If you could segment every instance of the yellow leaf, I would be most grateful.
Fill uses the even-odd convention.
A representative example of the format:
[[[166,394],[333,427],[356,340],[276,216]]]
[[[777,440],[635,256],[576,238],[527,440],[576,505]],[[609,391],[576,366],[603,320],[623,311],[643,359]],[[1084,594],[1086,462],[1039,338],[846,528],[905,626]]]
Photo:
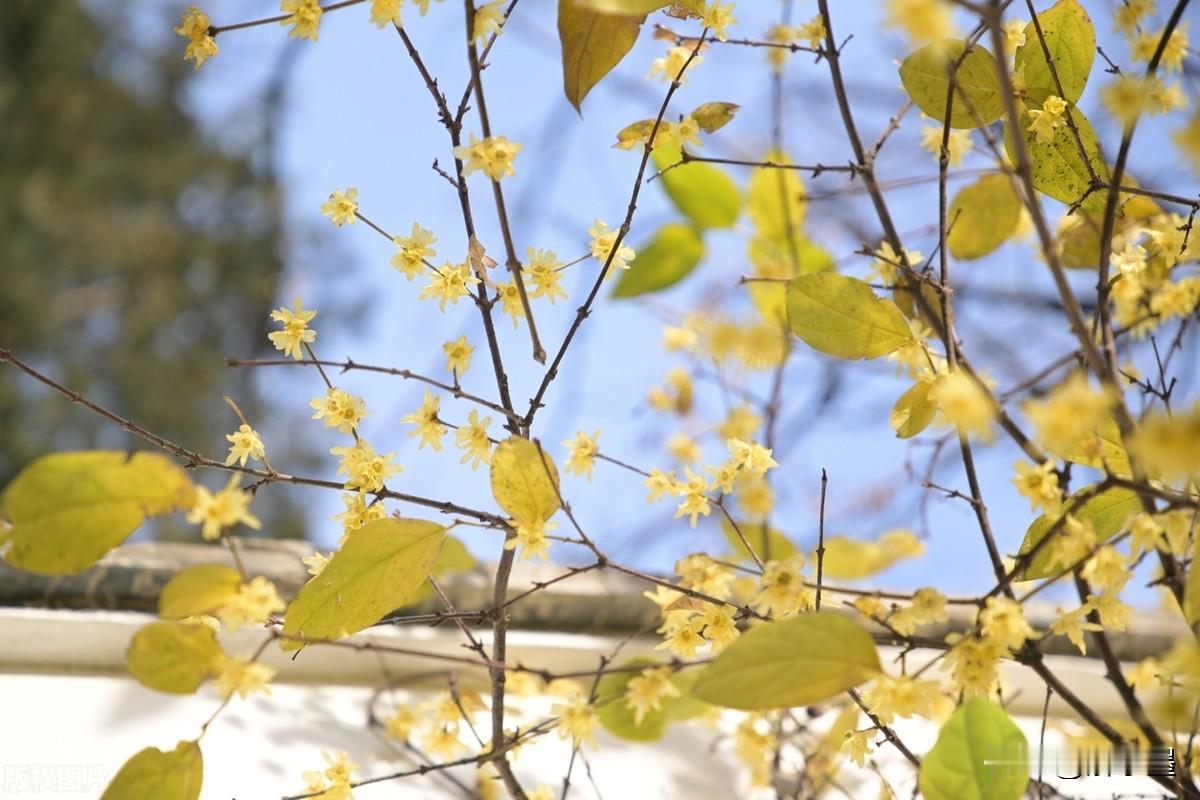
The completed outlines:
[[[832,254],[822,246],[810,240],[802,232],[796,232],[791,243],[761,235],[755,236],[748,245],[748,256],[754,268],[755,276],[773,278],[790,278],[800,274],[834,271],[836,264]],[[787,323],[786,284],[776,281],[752,281],[747,284],[750,297],[764,319],[781,324]]]
[[[1109,473],[1117,477],[1130,478],[1132,474],[1132,467],[1118,426],[1114,418],[1108,415],[1092,435],[1088,436],[1071,449],[1059,454],[1065,460],[1099,469],[1107,469]]]
[[[950,252],[955,258],[967,260],[979,258],[995,250],[1014,233],[1019,222],[1023,205],[1016,193],[1009,177],[1001,174],[984,176],[960,190],[949,207],[947,218],[949,229],[947,240]]]
[[[1081,522],[1090,521],[1098,540],[1103,542],[1115,535],[1122,527],[1130,515],[1140,511],[1142,507],[1140,499],[1136,493],[1128,489],[1113,487],[1093,496],[1069,513]],[[1038,550],[1018,579],[1023,581],[1051,577],[1070,565],[1057,562],[1053,555],[1054,542]],[[1042,514],[1028,528],[1017,555],[1023,555],[1031,550],[1044,538],[1054,525],[1057,518]],[[1085,487],[1072,497],[1090,489]],[[1056,536],[1062,536],[1060,527]]]
[[[892,300],[878,297],[867,283],[855,278],[829,272],[803,275],[793,279],[787,286],[787,305],[790,328],[797,336],[818,351],[844,359],[873,359],[890,353],[912,340],[909,326],[901,311]]]
[[[806,215],[806,191],[802,178],[797,170],[768,167],[757,167],[751,173],[747,187],[747,210],[759,235],[786,242],[787,235],[793,235],[802,229]],[[773,151],[766,156],[768,161],[779,164],[791,164],[791,160],[785,153]]]
[[[667,223],[660,228],[652,241],[636,249],[636,255],[627,270],[620,271],[619,279],[613,293],[614,298],[628,298],[660,290],[674,285],[690,274],[703,258],[705,249],[703,241],[694,227],[680,223]]]
[[[627,150],[633,149],[635,146],[642,145],[648,142],[651,134],[654,130],[656,119],[645,119],[630,124],[621,129],[617,134],[617,148]],[[662,125],[655,136],[655,140],[661,140],[663,131]]]
[[[196,800],[200,795],[203,773],[203,759],[198,743],[194,741],[181,741],[173,751],[164,752],[152,747],[148,747],[140,751],[128,760],[115,775],[102,795],[101,800]]]
[[[1196,557],[1196,547],[1193,545],[1193,557],[1187,571],[1184,595],[1183,607],[1182,607],[1185,619],[1196,635],[1200,637],[1200,569]]]
[[[937,404],[931,397],[933,382],[921,381],[909,388],[895,403],[890,416],[890,422],[899,439],[908,439],[919,434],[933,421],[937,410]]]
[[[894,530],[883,533],[877,541],[864,541],[841,536],[826,537],[823,564],[823,575],[828,578],[848,580],[857,580],[885,570],[900,560],[920,556],[924,551],[923,543],[909,530]],[[812,562],[816,564],[816,552],[811,555]]]
[[[190,507],[195,489],[186,473],[163,455],[141,451],[130,456],[116,451],[83,451],[47,455],[26,466],[0,495],[0,508],[14,526],[7,534],[12,543],[5,557],[9,564],[20,569],[45,574],[70,574],[88,568],[140,526],[146,517]]]
[[[573,0],[577,5],[601,14],[632,15],[639,14],[644,15],[670,5],[674,0]]]
[[[493,455],[490,478],[493,494],[500,507],[513,519],[529,523],[548,520],[560,506],[558,471],[549,453],[543,452],[538,444],[520,437],[511,437],[497,445]]]
[[[621,15],[600,13],[575,0],[559,0],[558,15],[558,28],[561,45],[565,95],[578,112],[587,94],[625,55],[633,47],[646,14]]]
[[[797,549],[787,536],[774,527],[768,527],[760,523],[743,521],[738,523],[738,527],[756,555],[765,560],[783,560],[796,553]],[[737,558],[743,560],[751,560],[752,556],[728,519],[722,517],[720,521],[722,532]],[[768,540],[771,544],[769,555],[765,545]]]
[[[1050,197],[1068,204],[1076,203],[1091,186],[1091,177],[1076,140],[1065,121],[1055,129],[1053,141],[1046,143],[1039,141],[1037,135],[1029,129],[1031,118],[1027,111],[1020,113],[1019,125],[1031,163],[1035,188]],[[1100,150],[1096,135],[1088,119],[1077,107],[1069,108],[1088,159],[1100,180],[1108,181],[1109,173]],[[1102,212],[1105,205],[1105,192],[1091,192],[1081,206],[1084,211]],[[1007,155],[1015,160],[1013,126],[1009,123],[1005,128],[1005,143]]]
[[[134,634],[126,654],[126,666],[130,674],[144,686],[161,692],[175,694],[192,694],[207,680],[219,672],[225,657],[212,629],[206,626],[172,621],[156,621],[143,626]]]
[[[1096,53],[1096,41],[1094,27],[1087,13],[1077,0],[1059,0],[1055,5],[1037,15],[1045,42],[1045,49],[1037,34],[1037,29],[1032,21],[1025,27],[1023,44],[1016,49],[1015,68],[1023,77],[1025,88],[1040,101],[1050,94],[1060,95],[1070,103],[1075,103],[1082,96]],[[1045,55],[1046,48],[1051,53],[1062,90],[1061,94],[1050,70]]]
[[[469,553],[461,541],[455,537],[447,535],[443,544],[441,551],[430,570],[430,575],[437,577],[458,574],[469,571],[475,567],[477,563],[476,559]],[[411,599],[410,603],[415,604],[434,594],[434,590],[429,582],[424,582]]]
[[[1097,270],[1100,257],[1099,240],[1102,228],[1103,213],[1089,212],[1079,209],[1071,216],[1064,219],[1065,224],[1059,230],[1058,239],[1060,258],[1066,268]],[[1118,208],[1119,216],[1115,222],[1114,236],[1118,237],[1129,232],[1132,228],[1143,227],[1144,221],[1163,213],[1162,208],[1151,198],[1122,192]],[[1126,177],[1125,183],[1136,186],[1136,181]]]
[[[343,638],[373,625],[390,612],[403,606],[422,588],[441,551],[448,530],[442,526],[425,520],[385,518],[368,522],[349,534],[340,550],[334,552],[328,564],[302,588],[287,609],[283,631],[285,636],[332,640]],[[299,649],[304,643],[293,640],[282,643],[285,650]]]
[[[227,566],[212,564],[188,566],[179,572],[163,587],[158,600],[159,616],[165,619],[183,619],[187,617],[212,614],[238,595],[242,582],[240,572]]]
[[[989,124],[1000,118],[1004,112],[1003,95],[996,71],[996,63],[991,53],[977,44],[971,48],[956,70],[956,86],[950,117],[951,127],[969,129]],[[944,122],[947,96],[949,91],[949,70],[963,54],[966,44],[963,40],[947,40],[943,43],[928,45],[909,55],[900,66],[900,81],[916,105],[925,113],[939,122]]]
[[[942,728],[935,745],[922,761],[919,772],[919,788],[926,800],[1017,800],[1024,795],[1028,777],[1024,762],[1027,757],[1025,736],[1003,709],[983,697],[975,697],[959,707]],[[1017,768],[989,766],[989,760],[1017,760],[1021,764]]]
[[[690,115],[697,123],[701,130],[707,133],[712,133],[729,123],[734,117],[740,108],[738,104],[714,101],[701,104],[692,111]]]
[[[728,228],[734,224],[741,212],[742,198],[738,187],[724,171],[711,164],[699,162],[680,163],[682,156],[679,147],[671,145],[661,145],[652,152],[653,163],[661,170],[671,168],[660,177],[659,181],[678,210],[699,228]]]
[[[871,634],[846,616],[832,612],[810,612],[795,617],[751,627],[702,670],[691,693],[700,699],[716,705],[744,710],[762,710],[802,706],[826,700],[873,677],[881,670],[877,650]]]

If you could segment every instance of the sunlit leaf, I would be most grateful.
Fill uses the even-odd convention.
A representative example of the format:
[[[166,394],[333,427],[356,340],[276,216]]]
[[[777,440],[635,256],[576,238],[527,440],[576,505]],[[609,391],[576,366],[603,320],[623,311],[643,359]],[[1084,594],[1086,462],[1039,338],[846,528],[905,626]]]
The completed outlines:
[[[9,564],[21,569],[44,574],[66,574],[82,571],[98,561],[108,550],[120,544],[149,517],[188,507],[193,503],[194,486],[185,472],[164,456],[150,452],[127,453],[111,451],[83,451],[47,455],[24,467],[0,495],[0,508],[14,527],[6,534],[11,543],[5,557]]]
[[[786,559],[797,552],[797,548],[785,534],[773,527],[765,526],[761,523],[742,521],[737,524],[746,540],[754,550],[754,554],[763,559],[778,560]],[[753,558],[730,521],[722,516],[720,524],[723,535],[737,558],[743,560],[752,560]],[[769,552],[765,545],[767,541],[771,544]]]
[[[628,682],[640,673],[633,671],[616,671],[606,674],[600,679],[596,692],[596,716],[602,727],[616,737],[631,741],[649,742],[661,739],[669,723],[683,721],[704,713],[707,705],[690,695],[690,691],[698,675],[697,670],[685,670],[675,674],[671,680],[679,690],[679,696],[663,698],[660,709],[647,711],[638,725],[634,712],[626,706],[623,698]],[[649,667],[658,666],[657,662],[644,658],[636,658],[620,663],[621,667],[642,665]]]
[[[847,616],[822,610],[751,627],[702,670],[693,689],[694,696],[712,704],[744,710],[762,710],[802,706],[826,700],[873,677],[880,669],[878,653],[872,635]]]
[[[462,541],[455,537],[447,535],[443,543],[442,548],[430,571],[430,575],[437,577],[464,573],[476,567],[478,562],[468,551]],[[427,580],[409,601],[414,604],[434,594],[434,589]]]
[[[700,162],[680,163],[682,158],[679,148],[673,145],[663,145],[656,148],[652,154],[654,164],[660,170],[671,168],[658,179],[677,209],[699,228],[729,228],[735,223],[741,212],[742,198],[738,187],[725,171],[711,164]]]
[[[148,747],[138,752],[126,762],[112,779],[102,795],[100,800],[196,800],[200,793],[203,775],[203,761],[198,741],[181,741],[173,751],[165,752],[153,747]]]
[[[287,609],[283,632],[287,636],[315,639],[340,639],[373,625],[388,613],[409,602],[425,582],[442,548],[447,528],[432,522],[414,519],[384,518],[368,522],[348,535],[342,547],[334,553],[325,568],[303,587]],[[298,649],[303,643],[293,640],[282,643],[285,650]]]
[[[644,15],[670,5],[674,0],[573,0],[578,6],[603,14],[628,15]]]
[[[1023,795],[1028,781],[1026,739],[1004,710],[985,698],[977,697],[968,701],[957,710],[942,727],[935,745],[922,761],[919,773],[919,788],[926,800],[1016,800]]]
[[[741,107],[737,104],[726,102],[713,101],[701,104],[694,109],[690,114],[697,123],[701,130],[707,133],[712,133],[729,123]]]
[[[950,68],[962,57],[956,72],[956,87],[950,117],[950,125],[955,128],[974,128],[989,124],[1002,116],[1004,111],[1003,94],[996,72],[996,63],[991,53],[977,44],[962,58],[967,44],[960,40],[948,40],[943,43],[927,45],[908,56],[902,63],[900,69],[901,82],[916,105],[926,114],[940,122],[944,122],[949,85]]]
[[[1070,512],[1072,516],[1081,521],[1090,521],[1099,541],[1104,541],[1117,534],[1129,516],[1142,508],[1138,495],[1134,491],[1114,486],[1095,495]],[[1037,552],[1020,576],[1020,580],[1029,580],[1054,576],[1069,564],[1057,564],[1052,552],[1055,544],[1051,542]],[[1029,527],[1019,550],[1019,556],[1027,553],[1044,538],[1054,525],[1056,517],[1041,515]],[[1085,487],[1074,494],[1090,491],[1090,487]]]
[[[165,619],[182,619],[187,617],[211,614],[222,607],[238,595],[242,581],[240,573],[234,569],[223,565],[203,564],[186,567],[178,573],[163,587],[158,600],[159,616]]]
[[[500,507],[515,520],[530,522],[548,520],[560,506],[558,471],[551,456],[530,440],[518,437],[511,437],[497,445],[492,460],[490,477],[493,494]]]
[[[1095,132],[1086,116],[1077,108],[1071,107],[1070,112],[1079,134],[1079,139],[1088,155],[1088,162],[1083,159],[1076,139],[1065,122],[1054,130],[1054,139],[1045,144],[1030,130],[1031,116],[1023,111],[1020,115],[1020,128],[1031,163],[1035,189],[1051,197],[1067,204],[1076,203],[1085,193],[1091,184],[1091,176],[1086,166],[1089,161],[1100,180],[1107,181],[1109,172],[1099,148]],[[1104,192],[1091,192],[1081,206],[1084,211],[1102,212],[1105,204]],[[1006,152],[1015,160],[1012,124],[1005,127]]]
[[[797,232],[790,241],[759,235],[753,238],[748,246],[748,255],[756,276],[771,278],[790,278],[800,274],[835,271],[836,261],[827,249],[807,238],[803,233]],[[787,324],[786,283],[774,280],[755,280],[746,283],[750,297],[764,319],[781,324]]]
[[[1087,13],[1078,0],[1059,0],[1052,7],[1038,14],[1038,20],[1044,38],[1045,49],[1032,20],[1025,28],[1023,44],[1017,48],[1015,56],[1015,70],[1021,76],[1026,90],[1040,102],[1049,94],[1060,95],[1070,103],[1075,103],[1082,95],[1096,55],[1096,39],[1093,25]],[[1045,54],[1046,48],[1050,52],[1062,88],[1060,92],[1048,65]]]
[[[660,290],[673,285],[684,278],[699,264],[705,253],[704,244],[694,226],[678,223],[667,223],[660,228],[652,241],[635,249],[637,254],[627,270],[621,272],[612,296],[620,298],[632,297]]]
[[[913,339],[906,319],[894,302],[876,295],[868,284],[858,279],[832,272],[801,275],[787,285],[787,305],[790,328],[797,336],[818,351],[843,359],[871,359],[887,355]]]
[[[797,170],[774,167],[757,167],[751,173],[747,186],[747,207],[751,220],[760,236],[785,241],[789,234],[794,235],[802,229],[806,216],[806,192],[803,180]],[[768,153],[767,160],[777,164],[788,164],[793,163],[785,153],[774,152]]]
[[[558,15],[558,28],[562,54],[564,89],[567,98],[578,112],[584,99],[593,87],[617,65],[635,43],[645,17],[644,12],[627,15],[601,13],[576,0],[559,0]]]
[[[914,437],[927,428],[936,415],[937,405],[931,394],[934,384],[929,381],[919,381],[911,387],[899,397],[893,407],[890,417],[890,423],[898,438],[905,439]]]
[[[1118,425],[1113,417],[1107,416],[1091,436],[1087,437],[1071,449],[1058,454],[1065,460],[1099,469],[1106,469],[1115,476],[1129,478],[1132,474],[1132,467]]]
[[[143,626],[133,636],[126,654],[126,666],[130,674],[144,686],[161,692],[175,694],[192,694],[207,680],[219,672],[225,656],[213,630],[207,626],[171,621],[156,621]]]
[[[991,253],[1013,235],[1019,223],[1023,204],[1015,191],[1010,178],[1005,175],[986,175],[958,191],[949,208],[947,216],[948,233],[947,241],[951,254],[957,259],[975,259]]]
[[[855,580],[867,577],[887,569],[902,559],[920,557],[924,552],[924,545],[911,530],[893,530],[883,533],[876,541],[865,541],[842,536],[833,536],[825,538],[825,553],[823,561],[823,575],[827,578]],[[816,563],[815,551],[811,558]]]

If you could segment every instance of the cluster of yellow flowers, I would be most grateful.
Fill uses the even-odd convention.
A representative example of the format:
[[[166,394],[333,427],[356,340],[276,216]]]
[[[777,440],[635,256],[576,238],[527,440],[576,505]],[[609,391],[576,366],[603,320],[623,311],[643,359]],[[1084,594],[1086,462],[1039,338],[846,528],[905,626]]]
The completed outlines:
[[[335,754],[322,753],[327,765],[323,771],[305,771],[302,776],[305,783],[304,795],[318,796],[325,800],[351,800],[354,775],[360,765],[349,762],[348,753],[340,752]]]
[[[949,617],[946,611],[947,599],[942,593],[932,587],[925,587],[915,592],[908,606],[896,603],[886,604],[878,596],[866,595],[855,598],[850,605],[866,617],[886,625],[901,635],[910,636],[914,634],[918,626],[948,621]]]
[[[1154,212],[1117,231],[1113,239],[1113,252],[1110,263],[1119,279],[1114,282],[1112,292],[1114,318],[1118,324],[1131,329],[1134,336],[1142,337],[1168,321],[1188,317],[1200,303],[1200,277],[1195,274],[1179,277],[1174,276],[1180,268],[1200,260],[1200,237],[1186,236],[1187,222],[1181,215],[1162,212],[1150,203]]]
[[[698,517],[711,514],[711,493],[731,494],[739,481],[761,479],[767,471],[779,465],[771,456],[771,450],[757,443],[731,438],[725,442],[730,454],[726,461],[718,465],[705,467],[705,471],[711,473],[711,479],[692,471],[690,467],[684,467],[684,478],[680,479],[674,470],[667,472],[657,468],[651,470],[644,482],[650,493],[648,499],[652,502],[666,494],[681,498],[676,511],[675,517],[688,516],[694,528]]]
[[[194,503],[187,517],[189,523],[202,525],[201,535],[207,542],[218,539],[224,529],[241,524],[256,530],[261,528],[261,522],[248,510],[253,496],[238,486],[238,475],[232,475],[224,488],[215,493],[202,486],[197,486]]]
[[[507,176],[515,175],[514,159],[523,147],[518,143],[509,141],[505,136],[492,136],[479,140],[471,133],[468,145],[456,147],[453,151],[455,157],[464,162],[463,175],[469,175],[476,170],[481,171],[494,181],[498,181]]]

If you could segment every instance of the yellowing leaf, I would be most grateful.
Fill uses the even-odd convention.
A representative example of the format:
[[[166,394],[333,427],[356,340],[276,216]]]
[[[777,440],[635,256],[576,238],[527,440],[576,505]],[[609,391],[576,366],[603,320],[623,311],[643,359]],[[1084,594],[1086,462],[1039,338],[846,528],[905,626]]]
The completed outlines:
[[[670,5],[674,0],[573,0],[576,4],[584,8],[603,14],[630,15],[644,15]]]
[[[1117,422],[1109,415],[1096,430],[1094,436],[1089,437],[1070,450],[1058,454],[1066,460],[1098,469],[1106,469],[1112,474],[1119,477],[1129,478],[1132,474],[1132,469]]]
[[[151,746],[138,752],[126,762],[112,779],[102,795],[100,800],[196,800],[200,795],[203,773],[203,761],[198,741],[181,741],[173,751],[163,752]]]
[[[836,273],[829,272],[803,275],[793,279],[787,286],[787,307],[790,328],[797,336],[818,351],[843,359],[873,359],[892,352],[912,339],[910,328],[901,311],[892,300],[878,297],[866,282]]]
[[[126,654],[126,666],[130,674],[143,685],[154,690],[174,694],[192,694],[204,681],[218,673],[225,657],[212,629],[206,626],[172,621],[157,621],[145,625],[134,634]]]
[[[679,691],[679,696],[664,698],[658,710],[649,710],[638,725],[634,712],[625,705],[624,695],[629,681],[640,673],[633,671],[622,671],[606,673],[600,680],[596,692],[596,716],[602,727],[616,737],[631,741],[649,742],[661,739],[669,723],[685,720],[703,714],[707,706],[689,694],[699,674],[695,669],[677,672],[671,679]],[[654,668],[658,663],[646,658],[637,658],[621,663],[622,667],[641,665]]]
[[[476,559],[470,554],[463,543],[455,537],[447,535],[443,544],[441,551],[430,570],[430,575],[437,577],[458,574],[469,571],[475,567],[477,563]],[[410,600],[414,604],[435,593],[430,582],[425,582]]]
[[[669,223],[661,227],[651,242],[636,249],[637,254],[627,270],[622,270],[612,297],[628,298],[656,291],[673,285],[683,279],[699,264],[705,253],[704,243],[693,226],[679,223]]]
[[[701,104],[692,111],[690,115],[697,123],[701,130],[707,133],[712,133],[729,123],[734,117],[740,108],[738,104],[714,101]]]
[[[901,559],[917,557],[924,553],[924,545],[911,531],[894,530],[883,533],[877,541],[864,541],[841,536],[826,537],[823,565],[823,575],[828,578],[851,580],[857,580],[887,569]],[[816,562],[816,552],[811,555],[812,563]]]
[[[694,696],[712,704],[744,710],[764,710],[808,705],[826,700],[873,677],[881,669],[876,646],[870,633],[846,616],[828,611],[805,613],[795,617],[751,627],[702,670],[693,689]]]
[[[442,548],[447,528],[432,522],[414,519],[385,518],[371,521],[349,534],[340,550],[334,552],[328,564],[302,588],[287,609],[283,631],[284,635],[318,639],[339,639],[365,629],[410,600],[423,586]],[[285,650],[298,649],[304,643],[293,640],[282,643]]]
[[[165,619],[181,619],[192,616],[211,614],[237,596],[242,582],[240,572],[227,566],[212,564],[203,564],[186,567],[178,573],[163,587],[158,600],[159,616]]]
[[[1099,541],[1105,541],[1117,533],[1130,515],[1141,510],[1142,506],[1138,495],[1131,490],[1114,487],[1095,495],[1070,512],[1077,520],[1091,522]],[[1019,580],[1030,580],[1054,576],[1069,564],[1057,564],[1052,554],[1054,541],[1037,552],[1020,576]],[[1019,550],[1019,556],[1029,552],[1053,527],[1056,518],[1042,514],[1029,527]],[[1090,490],[1087,486],[1074,494]],[[1056,536],[1062,536],[1061,527]]]
[[[558,15],[558,28],[562,54],[564,89],[567,98],[578,112],[585,97],[596,84],[615,67],[635,43],[645,17],[645,13],[635,13],[629,16],[601,13],[576,0],[559,0]]]
[[[897,399],[890,416],[890,423],[898,438],[907,439],[919,434],[932,422],[936,414],[937,406],[931,395],[933,384],[927,381],[922,381],[915,384]]]
[[[1200,637],[1200,596],[1200,569],[1193,551],[1193,559],[1187,571],[1184,595],[1183,610],[1184,616],[1189,625]]]
[[[775,278],[790,278],[800,274],[816,272],[835,271],[836,264],[832,254],[822,246],[808,239],[803,233],[797,232],[792,238],[792,243],[760,235],[753,238],[748,246],[748,254],[756,276]],[[782,324],[787,323],[786,284],[776,281],[750,281],[747,285],[750,298],[765,320]]]
[[[1102,228],[1103,214],[1078,210],[1072,215],[1065,218],[1058,234],[1060,259],[1066,268],[1097,270],[1100,257],[1099,239]],[[1119,216],[1115,222],[1114,236],[1120,236],[1137,227],[1142,227],[1145,220],[1163,213],[1161,207],[1153,199],[1139,195],[1121,193],[1121,204],[1118,208]],[[1127,178],[1126,183],[1137,183]]]
[[[1028,113],[1022,112],[1020,116],[1020,131],[1024,137],[1032,168],[1034,185],[1037,190],[1055,199],[1068,204],[1075,203],[1084,195],[1091,183],[1091,177],[1074,136],[1065,122],[1054,130],[1054,139],[1048,143],[1040,142],[1035,133],[1029,130],[1031,119]],[[1094,130],[1086,116],[1077,108],[1071,106],[1070,111],[1088,159],[1099,178],[1107,182],[1109,173],[1100,150]],[[1105,204],[1105,192],[1092,192],[1081,206],[1084,211],[1102,212]],[[1015,160],[1012,125],[1008,124],[1005,131],[1005,141],[1007,154]]]
[[[976,697],[962,705],[942,727],[936,743],[923,760],[919,772],[919,788],[926,800],[1018,800],[1024,793],[1029,777],[1024,765],[1028,757],[1025,737],[1003,709],[983,697]],[[986,763],[987,760],[1021,764],[1018,768]]]
[[[762,236],[786,242],[786,237],[790,234],[794,235],[802,229],[806,215],[806,190],[799,171],[769,167],[757,167],[751,173],[747,187],[747,209],[758,233]],[[773,163],[784,164],[792,163],[787,154],[772,151],[766,158]]]
[[[947,241],[951,254],[958,259],[977,259],[992,252],[1013,234],[1020,220],[1022,204],[1007,175],[987,175],[960,190],[950,205],[947,216],[948,233]]]
[[[737,524],[743,535],[759,558],[774,560],[782,560],[796,553],[797,549],[787,536],[772,526],[765,529],[762,523],[743,521]],[[752,560],[752,555],[748,551],[730,521],[722,516],[720,523],[722,532],[737,558],[743,560]],[[771,542],[769,553],[765,545],[766,541]]]
[[[1002,116],[1004,110],[1002,90],[997,77],[995,60],[990,52],[976,44],[963,58],[956,71],[956,87],[949,121],[953,128],[974,128],[989,124]],[[928,45],[909,55],[902,63],[900,69],[901,82],[916,105],[925,113],[940,122],[945,122],[946,102],[949,90],[949,71],[962,55],[967,44],[961,40],[947,40],[943,43]]]
[[[107,551],[123,542],[148,517],[188,507],[193,503],[193,485],[185,472],[165,457],[155,453],[137,452],[131,457],[116,451],[84,451],[46,455],[23,468],[0,495],[0,508],[14,526],[7,535],[12,544],[4,557],[13,567],[44,574],[67,574],[82,571],[100,559]]]
[[[1025,27],[1023,44],[1017,48],[1015,56],[1015,69],[1023,78],[1025,88],[1040,101],[1050,94],[1060,95],[1069,102],[1075,103],[1083,93],[1096,53],[1096,41],[1094,27],[1087,13],[1077,0],[1059,0],[1050,8],[1038,14],[1038,20],[1045,42],[1045,49],[1038,37],[1036,27],[1032,21]],[[1050,70],[1045,55],[1046,48],[1051,53],[1062,89],[1061,94]]]
[[[528,522],[549,520],[560,506],[557,469],[551,456],[530,440],[518,437],[511,437],[497,445],[493,455],[490,478],[493,494],[499,505],[512,519]]]
[[[644,119],[630,124],[621,129],[617,134],[617,143],[615,147],[626,150],[630,150],[637,146],[642,145],[648,142],[651,134],[654,130],[656,119]],[[662,139],[663,129],[661,125],[655,136],[656,141]]]
[[[661,170],[672,167],[658,179],[677,209],[699,228],[729,228],[735,223],[741,212],[742,198],[739,189],[727,173],[712,164],[697,162],[681,163],[681,152],[677,146],[661,145],[652,152],[653,163]]]

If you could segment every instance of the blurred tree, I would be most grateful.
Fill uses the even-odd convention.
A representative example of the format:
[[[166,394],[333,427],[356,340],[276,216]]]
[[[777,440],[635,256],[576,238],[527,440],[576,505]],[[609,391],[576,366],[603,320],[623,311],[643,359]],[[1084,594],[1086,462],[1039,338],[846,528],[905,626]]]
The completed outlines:
[[[268,169],[255,168],[271,160],[212,141],[182,108],[181,94],[189,69],[174,50],[160,54],[127,38],[121,14],[94,16],[74,0],[6,0],[0,6],[0,119],[5,155],[0,164],[0,342],[93,399],[181,443],[213,453],[236,422],[220,395],[232,392],[253,415],[253,390],[246,374],[226,370],[223,356],[260,348],[281,265],[281,224],[277,186]],[[56,449],[124,445],[110,424],[57,400],[44,400],[37,388],[8,374],[0,375],[0,486],[30,459]],[[298,522],[285,522],[276,506],[271,535],[300,535]]]

